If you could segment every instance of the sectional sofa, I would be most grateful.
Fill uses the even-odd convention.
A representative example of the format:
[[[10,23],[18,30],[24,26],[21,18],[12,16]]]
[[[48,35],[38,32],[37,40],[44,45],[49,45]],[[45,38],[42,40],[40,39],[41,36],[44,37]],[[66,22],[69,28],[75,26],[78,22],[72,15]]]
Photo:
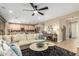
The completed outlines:
[[[36,34],[35,33],[31,33],[27,34],[23,33],[24,34],[20,34],[10,35],[0,35],[0,39],[4,39],[3,38],[9,43],[11,43],[11,39],[13,39],[13,42],[20,46],[20,47],[23,46],[30,44],[37,41],[36,38]]]

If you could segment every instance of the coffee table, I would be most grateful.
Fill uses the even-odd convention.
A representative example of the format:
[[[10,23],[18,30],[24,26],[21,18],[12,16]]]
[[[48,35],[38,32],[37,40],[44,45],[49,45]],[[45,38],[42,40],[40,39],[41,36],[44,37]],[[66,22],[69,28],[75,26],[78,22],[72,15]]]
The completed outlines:
[[[48,49],[48,45],[46,43],[42,43],[44,44],[43,47],[37,47],[37,43],[34,43],[32,44],[28,47],[32,50],[37,51],[43,51],[47,49]]]

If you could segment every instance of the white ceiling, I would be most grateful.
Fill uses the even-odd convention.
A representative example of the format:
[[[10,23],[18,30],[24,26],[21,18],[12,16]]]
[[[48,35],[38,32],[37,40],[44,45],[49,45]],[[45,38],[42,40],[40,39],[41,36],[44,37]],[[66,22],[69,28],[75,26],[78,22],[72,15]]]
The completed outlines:
[[[23,11],[23,9],[27,9],[32,10],[33,9],[29,3],[0,3],[0,13],[8,22],[17,23],[33,24],[34,24],[48,20],[52,19],[53,18],[65,15],[71,13],[75,11],[78,11],[79,9],[79,4],[77,3],[40,3],[36,4],[35,2],[35,5],[38,5],[38,8],[42,8],[43,7],[48,6],[49,9],[48,10],[40,11],[46,15],[42,16],[38,14],[34,16],[32,16],[32,13],[34,12],[30,11]],[[14,11],[12,12],[14,13],[9,13],[10,10]]]

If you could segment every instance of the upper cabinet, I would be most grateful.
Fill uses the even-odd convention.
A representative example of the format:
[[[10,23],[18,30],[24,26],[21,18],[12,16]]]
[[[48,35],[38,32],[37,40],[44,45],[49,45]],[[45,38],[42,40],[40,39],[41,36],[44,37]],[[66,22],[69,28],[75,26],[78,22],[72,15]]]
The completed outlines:
[[[16,32],[24,32],[22,31],[27,32],[34,32],[35,30],[35,25],[29,24],[24,24],[12,23],[8,23],[7,26],[7,31],[8,29],[9,33]]]

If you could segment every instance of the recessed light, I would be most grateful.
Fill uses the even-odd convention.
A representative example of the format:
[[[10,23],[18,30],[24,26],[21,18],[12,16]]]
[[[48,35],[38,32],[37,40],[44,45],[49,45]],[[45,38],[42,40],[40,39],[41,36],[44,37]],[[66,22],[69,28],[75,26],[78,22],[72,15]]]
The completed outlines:
[[[11,10],[9,10],[9,13],[13,13],[13,11]]]
[[[5,9],[7,9],[3,6],[0,8]]]

